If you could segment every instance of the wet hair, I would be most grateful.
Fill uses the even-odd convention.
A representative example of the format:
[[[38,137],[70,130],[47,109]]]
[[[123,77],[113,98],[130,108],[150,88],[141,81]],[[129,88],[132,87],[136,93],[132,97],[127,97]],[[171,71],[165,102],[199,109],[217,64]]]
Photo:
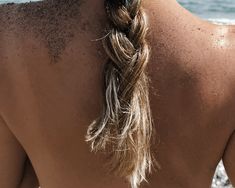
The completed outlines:
[[[151,172],[151,167],[153,163],[153,158],[151,152],[151,142],[153,135],[153,122],[151,114],[149,96],[149,79],[146,72],[146,67],[148,63],[150,54],[150,49],[146,39],[148,28],[147,19],[143,9],[141,0],[105,0],[105,8],[109,21],[108,34],[103,40],[103,45],[109,59],[104,68],[104,85],[103,90],[105,97],[102,114],[90,124],[87,132],[86,139],[91,145],[92,151],[105,151],[110,157],[109,166],[112,171],[119,176],[127,178],[131,184],[132,188],[138,187],[143,180],[146,180],[146,174]]]

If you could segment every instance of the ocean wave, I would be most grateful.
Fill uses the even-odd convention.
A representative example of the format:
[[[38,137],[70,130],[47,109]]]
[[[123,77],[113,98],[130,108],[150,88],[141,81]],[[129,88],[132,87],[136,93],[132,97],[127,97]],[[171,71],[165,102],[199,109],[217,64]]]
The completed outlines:
[[[0,0],[0,4],[11,3],[23,3],[30,2],[43,1],[41,0]]]
[[[212,22],[213,23],[220,25],[235,25],[235,19],[221,18],[208,18],[210,19],[206,19]]]

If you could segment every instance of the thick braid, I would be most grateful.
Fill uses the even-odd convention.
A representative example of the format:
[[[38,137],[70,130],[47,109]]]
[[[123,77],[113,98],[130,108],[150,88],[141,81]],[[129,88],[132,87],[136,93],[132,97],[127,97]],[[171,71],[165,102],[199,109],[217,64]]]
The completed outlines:
[[[150,172],[152,164],[152,160],[150,148],[152,135],[152,121],[149,100],[149,81],[145,71],[149,58],[150,50],[145,38],[147,33],[147,20],[141,5],[141,0],[106,0],[105,4],[106,10],[110,23],[109,34],[103,41],[105,50],[109,57],[109,61],[106,64],[104,72],[104,92],[105,96],[104,109],[102,116],[91,124],[88,129],[87,135],[87,139],[91,144],[92,151],[105,150],[110,156],[110,168],[120,176],[128,178],[133,188],[138,187],[143,180],[146,180],[146,171]]]

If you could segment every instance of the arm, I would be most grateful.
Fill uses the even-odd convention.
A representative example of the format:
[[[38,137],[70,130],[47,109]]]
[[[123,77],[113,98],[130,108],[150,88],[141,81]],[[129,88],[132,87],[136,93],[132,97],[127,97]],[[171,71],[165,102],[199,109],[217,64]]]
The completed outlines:
[[[18,187],[19,183],[20,183],[24,166],[25,158],[26,160],[26,155],[23,149],[9,129],[3,119],[1,117],[0,122],[0,187],[9,188],[14,188]]]
[[[235,186],[235,130],[230,138],[224,154],[223,159],[224,165],[231,182],[232,182],[232,185]]]
[[[39,186],[39,182],[37,176],[31,163],[29,159],[27,159],[25,163],[24,171],[21,183],[19,188],[38,188]]]
[[[37,183],[34,173],[30,164],[28,160],[26,160],[27,156],[24,150],[20,144],[12,133],[8,128],[4,120],[0,116],[0,187],[9,188],[36,188],[35,184]]]

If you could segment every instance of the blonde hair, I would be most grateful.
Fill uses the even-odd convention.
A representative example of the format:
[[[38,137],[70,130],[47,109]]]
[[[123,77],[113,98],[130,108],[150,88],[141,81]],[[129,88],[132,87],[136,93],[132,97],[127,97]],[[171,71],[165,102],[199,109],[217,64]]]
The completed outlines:
[[[152,161],[153,161],[150,148],[153,130],[153,124],[150,107],[149,98],[149,79],[145,71],[147,64],[149,60],[150,50],[149,46],[146,40],[146,36],[148,29],[146,16],[142,7],[142,0],[106,0],[105,3],[106,12],[109,19],[109,33],[103,40],[103,46],[110,60],[106,63],[104,71],[104,93],[105,97],[104,104],[104,110],[100,117],[90,124],[87,132],[86,139],[91,145],[92,151],[106,151],[110,156],[109,166],[118,175],[126,178],[130,181],[132,188],[138,187],[143,180],[146,180],[146,172],[151,172]]]

